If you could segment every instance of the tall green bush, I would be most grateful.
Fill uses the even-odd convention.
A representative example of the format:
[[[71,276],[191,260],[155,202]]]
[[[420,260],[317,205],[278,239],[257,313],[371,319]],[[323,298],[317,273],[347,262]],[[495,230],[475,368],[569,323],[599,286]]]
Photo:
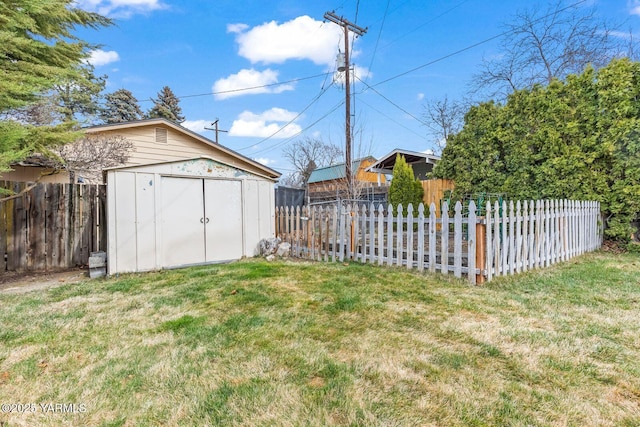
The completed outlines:
[[[620,240],[628,240],[632,234],[631,222],[640,215],[640,101],[640,63],[618,58],[597,71],[589,67],[581,75],[569,75],[565,81],[555,81],[548,85],[514,92],[503,106],[491,102],[473,106],[466,115],[463,129],[448,140],[441,159],[434,169],[435,177],[455,180],[457,193],[483,192],[504,193],[514,199],[562,198],[600,201],[605,218],[608,237]]]
[[[389,190],[389,202],[395,207],[401,203],[405,211],[409,203],[413,204],[414,212],[417,212],[417,207],[423,200],[424,190],[419,180],[414,177],[413,169],[406,161],[404,157],[398,154],[393,171],[393,176]]]

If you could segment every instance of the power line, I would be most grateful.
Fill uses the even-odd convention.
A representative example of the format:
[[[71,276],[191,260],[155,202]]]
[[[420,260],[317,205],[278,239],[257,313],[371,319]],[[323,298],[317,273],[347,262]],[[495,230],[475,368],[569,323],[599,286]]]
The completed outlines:
[[[327,72],[323,73],[310,76],[293,79],[286,81],[262,85],[243,88],[233,89],[223,91],[202,93],[189,95],[177,96],[178,99],[183,99],[197,97],[226,94],[230,93],[234,93],[276,86],[288,84],[320,77],[325,77],[332,74],[332,72]],[[152,99],[143,99],[138,102],[152,102]]]
[[[427,125],[423,121],[416,117],[400,106],[388,98],[378,91],[376,89],[360,79],[360,78],[356,76],[357,79],[367,87],[365,91],[369,89],[373,91],[392,105],[398,109],[411,117],[420,123],[424,125]]]
[[[406,71],[377,83],[369,87],[371,88],[378,86],[406,75],[454,56],[474,48],[511,33],[515,30],[509,30],[488,38],[456,51]],[[577,6],[588,1],[586,0],[581,0],[561,9],[555,11],[536,20],[532,21],[534,23],[538,22],[556,14]]]
[[[238,151],[247,149],[253,147],[262,143],[270,139],[282,131],[288,126],[290,125],[315,103],[319,100],[321,96],[329,90],[333,86],[331,84],[325,88],[323,88],[317,96],[313,98],[311,102],[301,111],[294,117],[281,127],[277,131],[257,142],[247,146],[241,148],[235,149]]]
[[[413,33],[423,27],[437,20],[452,11],[461,6],[470,0],[465,0],[448,9],[436,16],[426,21],[409,31],[401,35],[383,46],[383,49],[388,47],[392,45],[401,39]],[[398,9],[396,8],[394,11]]]
[[[429,141],[429,139],[408,127],[399,122],[393,118],[382,112],[367,102],[360,98],[360,102],[364,104],[384,117],[392,121],[401,127],[402,127],[410,132],[427,141]]]
[[[487,43],[498,38],[513,32],[513,30],[509,30],[483,40],[426,63],[394,76],[372,85],[372,87],[378,86],[406,75],[418,70],[434,64],[466,51]],[[286,81],[256,86],[216,92],[211,92],[196,94],[177,96],[178,99],[185,99],[189,98],[240,92],[281,85],[307,80],[320,77],[325,77],[333,74],[333,71],[323,73],[310,76],[297,78]],[[558,12],[562,12],[586,2],[587,0],[581,0],[557,11],[542,17],[537,20],[533,21],[534,23],[547,18]],[[434,19],[440,17],[463,4],[469,0],[466,0],[451,8],[439,15]],[[406,35],[433,21],[434,20],[430,20],[415,29],[410,31]],[[404,36],[401,36],[383,47],[391,45]],[[151,99],[142,99],[138,102],[151,102]],[[393,12],[399,8],[399,6],[391,11]]]
[[[271,151],[287,143],[301,135],[304,132],[308,130],[327,117],[343,105],[346,101],[342,100],[333,107],[326,113],[317,120],[312,123],[306,127],[302,129],[294,135],[278,143],[271,147],[262,149],[263,150],[258,150],[251,155],[257,154]]]
[[[384,14],[380,28],[378,34],[369,66],[367,70],[367,76],[364,78],[367,79],[369,77],[371,70],[377,51],[379,43],[384,26],[388,13],[390,2],[390,0],[387,0],[387,2]]]

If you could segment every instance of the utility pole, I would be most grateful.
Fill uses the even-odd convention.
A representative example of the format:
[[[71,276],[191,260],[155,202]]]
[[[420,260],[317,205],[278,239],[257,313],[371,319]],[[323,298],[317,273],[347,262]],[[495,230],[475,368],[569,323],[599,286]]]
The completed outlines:
[[[218,124],[219,120],[217,117],[216,120],[211,124],[215,127],[213,128],[209,128],[205,127],[206,130],[214,130],[215,132],[215,143],[218,144],[219,144],[219,132],[229,132],[226,130],[219,130]]]
[[[325,13],[324,18],[340,26],[344,29],[345,70],[345,92],[346,100],[345,105],[346,109],[345,122],[345,176],[347,183],[347,198],[350,199],[354,196],[353,191],[352,164],[351,155],[351,105],[350,82],[350,68],[349,45],[348,36],[350,31],[361,37],[368,29],[360,27],[342,17],[337,16],[334,11]]]

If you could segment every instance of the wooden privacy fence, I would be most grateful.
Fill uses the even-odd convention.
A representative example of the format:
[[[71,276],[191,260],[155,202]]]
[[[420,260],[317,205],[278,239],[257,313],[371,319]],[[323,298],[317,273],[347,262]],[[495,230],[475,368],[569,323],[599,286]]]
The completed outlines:
[[[439,272],[446,274],[453,273],[457,278],[465,274],[471,283],[481,283],[494,277],[546,266],[598,248],[602,241],[599,206],[597,202],[553,201],[521,202],[490,206],[486,205],[486,217],[477,215],[475,202],[471,201],[463,217],[463,205],[458,201],[451,213],[447,202],[443,202],[440,216],[436,215],[436,207],[434,202],[427,211],[421,203],[416,212],[410,204],[406,210],[400,205],[396,208],[370,205],[350,206],[276,208],[276,233],[282,240],[290,243],[293,256],[321,261],[341,261],[350,260]]]
[[[44,271],[86,265],[91,251],[106,251],[106,187],[102,185],[58,184],[39,184],[17,197],[0,203],[0,271]],[[0,182],[0,186],[18,193],[26,189],[28,184],[15,182]]]
[[[422,187],[424,191],[423,202],[426,206],[430,206],[431,203],[435,203],[437,209],[437,216],[439,216],[440,211],[438,208],[445,197],[445,192],[448,190],[455,190],[455,184],[453,180],[437,179],[431,179],[429,180],[424,180],[420,181]]]

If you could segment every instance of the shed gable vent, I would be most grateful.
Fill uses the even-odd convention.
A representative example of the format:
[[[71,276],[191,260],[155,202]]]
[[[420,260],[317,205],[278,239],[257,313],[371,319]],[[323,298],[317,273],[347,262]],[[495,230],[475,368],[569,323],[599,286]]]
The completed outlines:
[[[167,142],[167,129],[161,128],[155,128],[155,139],[156,143],[161,143],[166,144]]]

